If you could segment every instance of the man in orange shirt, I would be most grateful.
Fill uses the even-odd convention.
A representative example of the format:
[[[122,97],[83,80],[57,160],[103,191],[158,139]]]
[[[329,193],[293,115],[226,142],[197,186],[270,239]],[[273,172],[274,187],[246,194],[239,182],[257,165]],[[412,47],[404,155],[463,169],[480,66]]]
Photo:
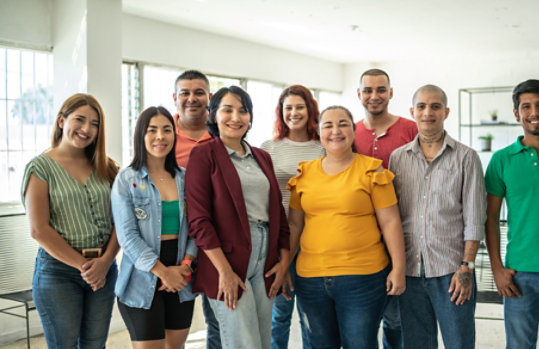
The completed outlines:
[[[194,70],[188,70],[178,76],[175,82],[175,90],[173,97],[178,113],[173,116],[176,126],[176,159],[179,166],[186,168],[188,163],[190,152],[196,146],[212,139],[207,129],[205,124],[208,119],[208,106],[211,96],[209,82],[208,78],[201,72]],[[206,349],[221,349],[220,335],[218,323],[205,295],[201,295],[203,311],[207,326],[207,330]]]
[[[176,157],[178,165],[185,168],[188,162],[190,151],[197,145],[211,140],[211,137],[207,130],[205,123],[208,118],[208,112],[207,108],[211,97],[209,81],[205,75],[198,71],[192,70],[188,70],[178,76],[175,82],[175,90],[173,97],[178,113],[174,115],[174,120],[176,124],[177,139],[176,144]]]

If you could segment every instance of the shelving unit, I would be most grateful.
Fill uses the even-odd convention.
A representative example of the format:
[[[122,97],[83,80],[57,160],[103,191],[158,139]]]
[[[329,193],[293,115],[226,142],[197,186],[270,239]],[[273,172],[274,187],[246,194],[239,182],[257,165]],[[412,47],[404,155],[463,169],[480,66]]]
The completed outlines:
[[[459,94],[458,137],[460,141],[479,151],[477,139],[479,132],[494,134],[493,152],[513,142],[516,137],[520,132],[520,125],[516,122],[512,112],[513,109],[511,96],[513,88],[512,86],[501,86],[495,87],[463,88],[459,89]],[[497,122],[493,122],[490,117],[488,110],[496,109],[500,111]]]
[[[461,142],[473,148],[477,151],[485,171],[492,154],[496,151],[513,143],[518,135],[522,133],[521,125],[514,119],[512,100],[512,86],[501,86],[497,87],[463,88],[459,89],[458,120],[458,137]],[[476,272],[478,292],[477,297],[478,302],[495,303],[502,303],[502,298],[498,296],[492,273],[485,243],[482,240],[476,259]],[[501,249],[502,259],[505,259],[505,249],[507,242],[506,208],[504,199],[500,216],[501,224]],[[489,133],[494,137],[491,151],[480,151],[478,136]],[[493,122],[489,114],[489,110],[498,109],[498,122]]]

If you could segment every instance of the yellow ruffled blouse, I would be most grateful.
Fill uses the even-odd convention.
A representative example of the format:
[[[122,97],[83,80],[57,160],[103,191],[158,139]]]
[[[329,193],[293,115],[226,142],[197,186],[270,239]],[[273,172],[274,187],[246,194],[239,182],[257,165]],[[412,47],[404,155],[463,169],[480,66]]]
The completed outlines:
[[[395,176],[388,170],[375,172],[382,164],[381,160],[362,155],[356,154],[354,159],[346,170],[334,175],[327,175],[322,168],[322,158],[307,162],[300,162],[297,175],[289,180],[287,189],[291,191],[290,207],[305,212],[305,226],[300,238],[300,250],[296,266],[298,275],[305,277],[321,277],[345,275],[364,275],[379,272],[388,265],[389,260],[382,242],[374,210],[394,206],[397,201],[392,181]]]

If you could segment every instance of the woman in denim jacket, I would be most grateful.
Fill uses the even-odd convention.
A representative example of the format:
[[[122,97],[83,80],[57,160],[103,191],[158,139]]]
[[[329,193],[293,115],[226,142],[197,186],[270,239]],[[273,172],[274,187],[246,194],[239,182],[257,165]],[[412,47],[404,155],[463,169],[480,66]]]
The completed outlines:
[[[114,183],[111,196],[113,215],[119,242],[123,250],[123,256],[119,275],[115,290],[118,300],[119,309],[129,331],[133,346],[137,348],[147,348],[156,346],[171,348],[181,348],[186,340],[191,323],[195,296],[191,292],[191,274],[197,251],[193,238],[188,238],[188,225],[184,203],[184,170],[176,166],[175,153],[176,136],[173,119],[169,112],[163,107],[150,107],[142,112],[136,124],[134,140],[135,146],[135,155],[130,165],[119,173]]]

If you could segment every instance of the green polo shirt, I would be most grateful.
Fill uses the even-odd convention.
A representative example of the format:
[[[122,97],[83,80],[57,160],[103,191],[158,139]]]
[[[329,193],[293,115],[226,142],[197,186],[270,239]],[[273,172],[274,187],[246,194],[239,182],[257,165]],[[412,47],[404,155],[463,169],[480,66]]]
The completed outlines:
[[[532,272],[539,272],[539,213],[539,161],[537,152],[534,148],[522,145],[521,141],[524,136],[519,136],[516,142],[509,146],[496,152],[488,165],[485,178],[486,190],[489,194],[505,198],[508,211],[508,240],[505,267],[519,271]]]

